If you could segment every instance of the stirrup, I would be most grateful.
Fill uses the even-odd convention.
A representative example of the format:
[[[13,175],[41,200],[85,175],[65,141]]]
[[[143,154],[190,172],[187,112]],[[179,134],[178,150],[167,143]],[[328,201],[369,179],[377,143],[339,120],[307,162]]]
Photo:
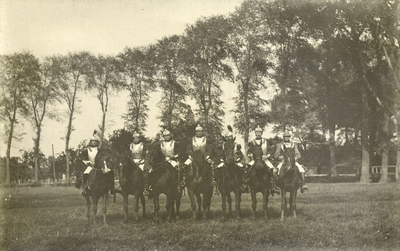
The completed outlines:
[[[211,183],[211,185],[215,187],[217,184],[217,183],[214,179]]]
[[[301,193],[303,193],[307,191],[308,191],[308,187],[306,186],[303,187],[303,184],[301,187]]]
[[[185,185],[185,181],[181,181],[180,184],[181,187],[184,187]]]

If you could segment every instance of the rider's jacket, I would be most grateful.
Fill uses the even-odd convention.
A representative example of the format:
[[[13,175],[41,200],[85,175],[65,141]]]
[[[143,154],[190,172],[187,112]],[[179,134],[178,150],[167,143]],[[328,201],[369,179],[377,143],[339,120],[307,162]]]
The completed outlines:
[[[255,147],[261,147],[263,154],[264,155],[268,155],[268,143],[267,139],[263,138],[261,139],[253,139],[253,140],[249,142],[248,147],[248,152],[252,152]]]
[[[210,142],[209,141],[205,136],[201,137],[197,137],[195,136],[191,138],[190,141],[188,145],[187,152],[188,155],[192,155],[195,151],[199,151],[202,152],[205,157],[210,156],[211,152]]]
[[[173,140],[169,140],[171,141],[161,141],[160,143],[160,147],[162,152],[165,157],[172,157],[179,153],[177,153],[177,145],[175,141]]]
[[[294,148],[295,154],[295,158],[298,159],[302,156],[301,155],[298,149],[297,143],[291,141],[289,142],[282,142],[277,146],[274,157],[277,158],[283,154],[285,148]]]

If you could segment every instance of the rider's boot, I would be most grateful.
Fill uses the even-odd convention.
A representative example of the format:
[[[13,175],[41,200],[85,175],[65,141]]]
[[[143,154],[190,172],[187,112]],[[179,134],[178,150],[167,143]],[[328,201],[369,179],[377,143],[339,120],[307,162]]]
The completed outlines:
[[[151,186],[149,185],[148,178],[148,172],[146,171],[143,172],[144,186],[144,190],[143,195],[148,196],[151,190]]]
[[[214,168],[212,172],[212,180],[211,184],[214,188],[215,191],[214,192],[215,195],[219,195],[218,184],[218,176],[216,172],[218,171]]]
[[[303,171],[301,174],[301,193],[305,193],[304,192],[308,191],[308,188],[305,183],[305,174]]]
[[[81,195],[85,197],[88,195],[89,191],[88,186],[89,174],[83,174],[82,177],[82,181],[83,185],[82,186],[82,190]]]

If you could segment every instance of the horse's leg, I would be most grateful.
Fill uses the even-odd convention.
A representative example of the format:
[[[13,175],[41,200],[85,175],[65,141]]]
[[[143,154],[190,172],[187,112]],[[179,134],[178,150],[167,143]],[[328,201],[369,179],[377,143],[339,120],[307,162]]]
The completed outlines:
[[[196,219],[196,201],[193,189],[188,187],[188,189],[187,189],[191,204],[192,214],[192,218],[194,222]]]
[[[222,191],[221,193],[222,201],[222,213],[224,218],[228,217],[226,216],[227,196],[225,192],[226,191]]]
[[[96,219],[97,211],[97,207],[99,199],[100,198],[96,195],[94,195],[93,198],[93,224],[96,225]]]
[[[252,215],[253,219],[256,219],[256,208],[257,204],[256,193],[255,189],[251,188],[250,188],[252,203]]]
[[[106,217],[106,211],[108,210],[106,210],[108,198],[109,196],[108,192],[104,195],[103,196],[103,223],[106,227],[107,226]]]
[[[203,195],[203,209],[205,213],[206,217],[206,219],[209,219],[210,217],[210,210],[212,194],[212,187],[210,191],[206,191]]]
[[[290,192],[290,209],[291,213],[293,216],[293,218],[296,218],[297,217],[296,212],[296,204],[297,190]]]
[[[181,202],[179,197],[176,201],[176,215],[178,218],[179,220],[180,216],[180,206]]]
[[[143,214],[143,218],[146,218],[147,217],[146,212],[145,202],[145,198],[143,194],[144,193],[139,193],[140,200],[142,205]]]
[[[170,221],[175,219],[175,209],[174,200],[172,195],[167,195],[166,209],[167,211],[167,221]]]
[[[90,197],[88,196],[85,197],[87,204],[87,216],[86,214],[87,224],[91,223],[90,222],[90,210],[91,204]]]
[[[228,211],[229,209],[228,216],[230,218],[232,218],[232,200],[230,192],[227,193]]]
[[[242,217],[241,216],[240,208],[241,202],[241,191],[237,190],[235,194],[235,208],[238,213],[238,218]]]
[[[287,203],[286,198],[286,190],[283,188],[281,188],[281,219],[279,220],[283,221],[285,220],[285,216],[286,204]]]
[[[129,194],[126,192],[124,192],[123,195],[123,201],[124,205],[123,203],[124,217],[124,221],[122,222],[127,223],[128,221],[128,200]]]
[[[200,194],[201,193],[197,193],[196,195],[198,207],[197,208],[197,218],[200,219],[201,219],[202,213],[201,208],[202,210],[202,198]]]
[[[135,197],[134,206],[134,219],[137,223],[139,216],[138,217],[139,208],[139,193],[141,192],[136,192],[134,196]]]
[[[263,193],[263,207],[265,220],[267,220],[269,216],[268,215],[268,210],[269,194],[269,188],[267,187],[265,187]]]
[[[153,195],[154,211],[154,219],[157,224],[159,221],[159,212],[160,208],[159,203],[159,194],[155,194]]]

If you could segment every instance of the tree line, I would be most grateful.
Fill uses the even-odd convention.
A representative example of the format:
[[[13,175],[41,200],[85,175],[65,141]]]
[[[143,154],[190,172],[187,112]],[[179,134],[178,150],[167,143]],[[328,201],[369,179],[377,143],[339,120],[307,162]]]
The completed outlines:
[[[246,0],[232,13],[227,16],[204,17],[187,26],[183,34],[165,37],[150,45],[125,49],[116,56],[94,55],[85,51],[47,57],[40,60],[28,51],[0,56],[2,98],[1,96],[1,118],[5,123],[7,142],[5,183],[10,183],[10,150],[14,136],[14,129],[22,118],[29,120],[35,131],[34,150],[35,181],[39,179],[40,141],[44,118],[66,118],[65,153],[69,153],[75,115],[79,110],[79,94],[85,91],[92,93],[96,96],[103,114],[99,129],[101,145],[104,139],[110,93],[129,92],[129,100],[124,118],[126,131],[146,131],[148,120],[150,94],[157,90],[163,94],[158,103],[160,119],[178,139],[187,137],[188,128],[193,129],[197,123],[202,124],[209,136],[217,141],[224,127],[221,119],[224,115],[221,84],[226,83],[237,90],[233,112],[234,126],[244,139],[246,148],[250,133],[257,126],[274,125],[275,133],[289,129],[294,130],[305,150],[323,145],[329,147],[330,175],[334,177],[339,156],[338,145],[355,150],[361,160],[361,182],[369,182],[369,166],[375,154],[380,154],[382,164],[382,182],[386,182],[390,147],[396,148],[396,182],[400,179],[400,137],[400,118],[399,43],[400,39],[399,2],[394,0],[288,1]],[[67,181],[70,180],[70,155],[66,154]],[[65,113],[56,113],[54,106],[65,105]],[[196,101],[194,106],[187,104],[189,99]]]

